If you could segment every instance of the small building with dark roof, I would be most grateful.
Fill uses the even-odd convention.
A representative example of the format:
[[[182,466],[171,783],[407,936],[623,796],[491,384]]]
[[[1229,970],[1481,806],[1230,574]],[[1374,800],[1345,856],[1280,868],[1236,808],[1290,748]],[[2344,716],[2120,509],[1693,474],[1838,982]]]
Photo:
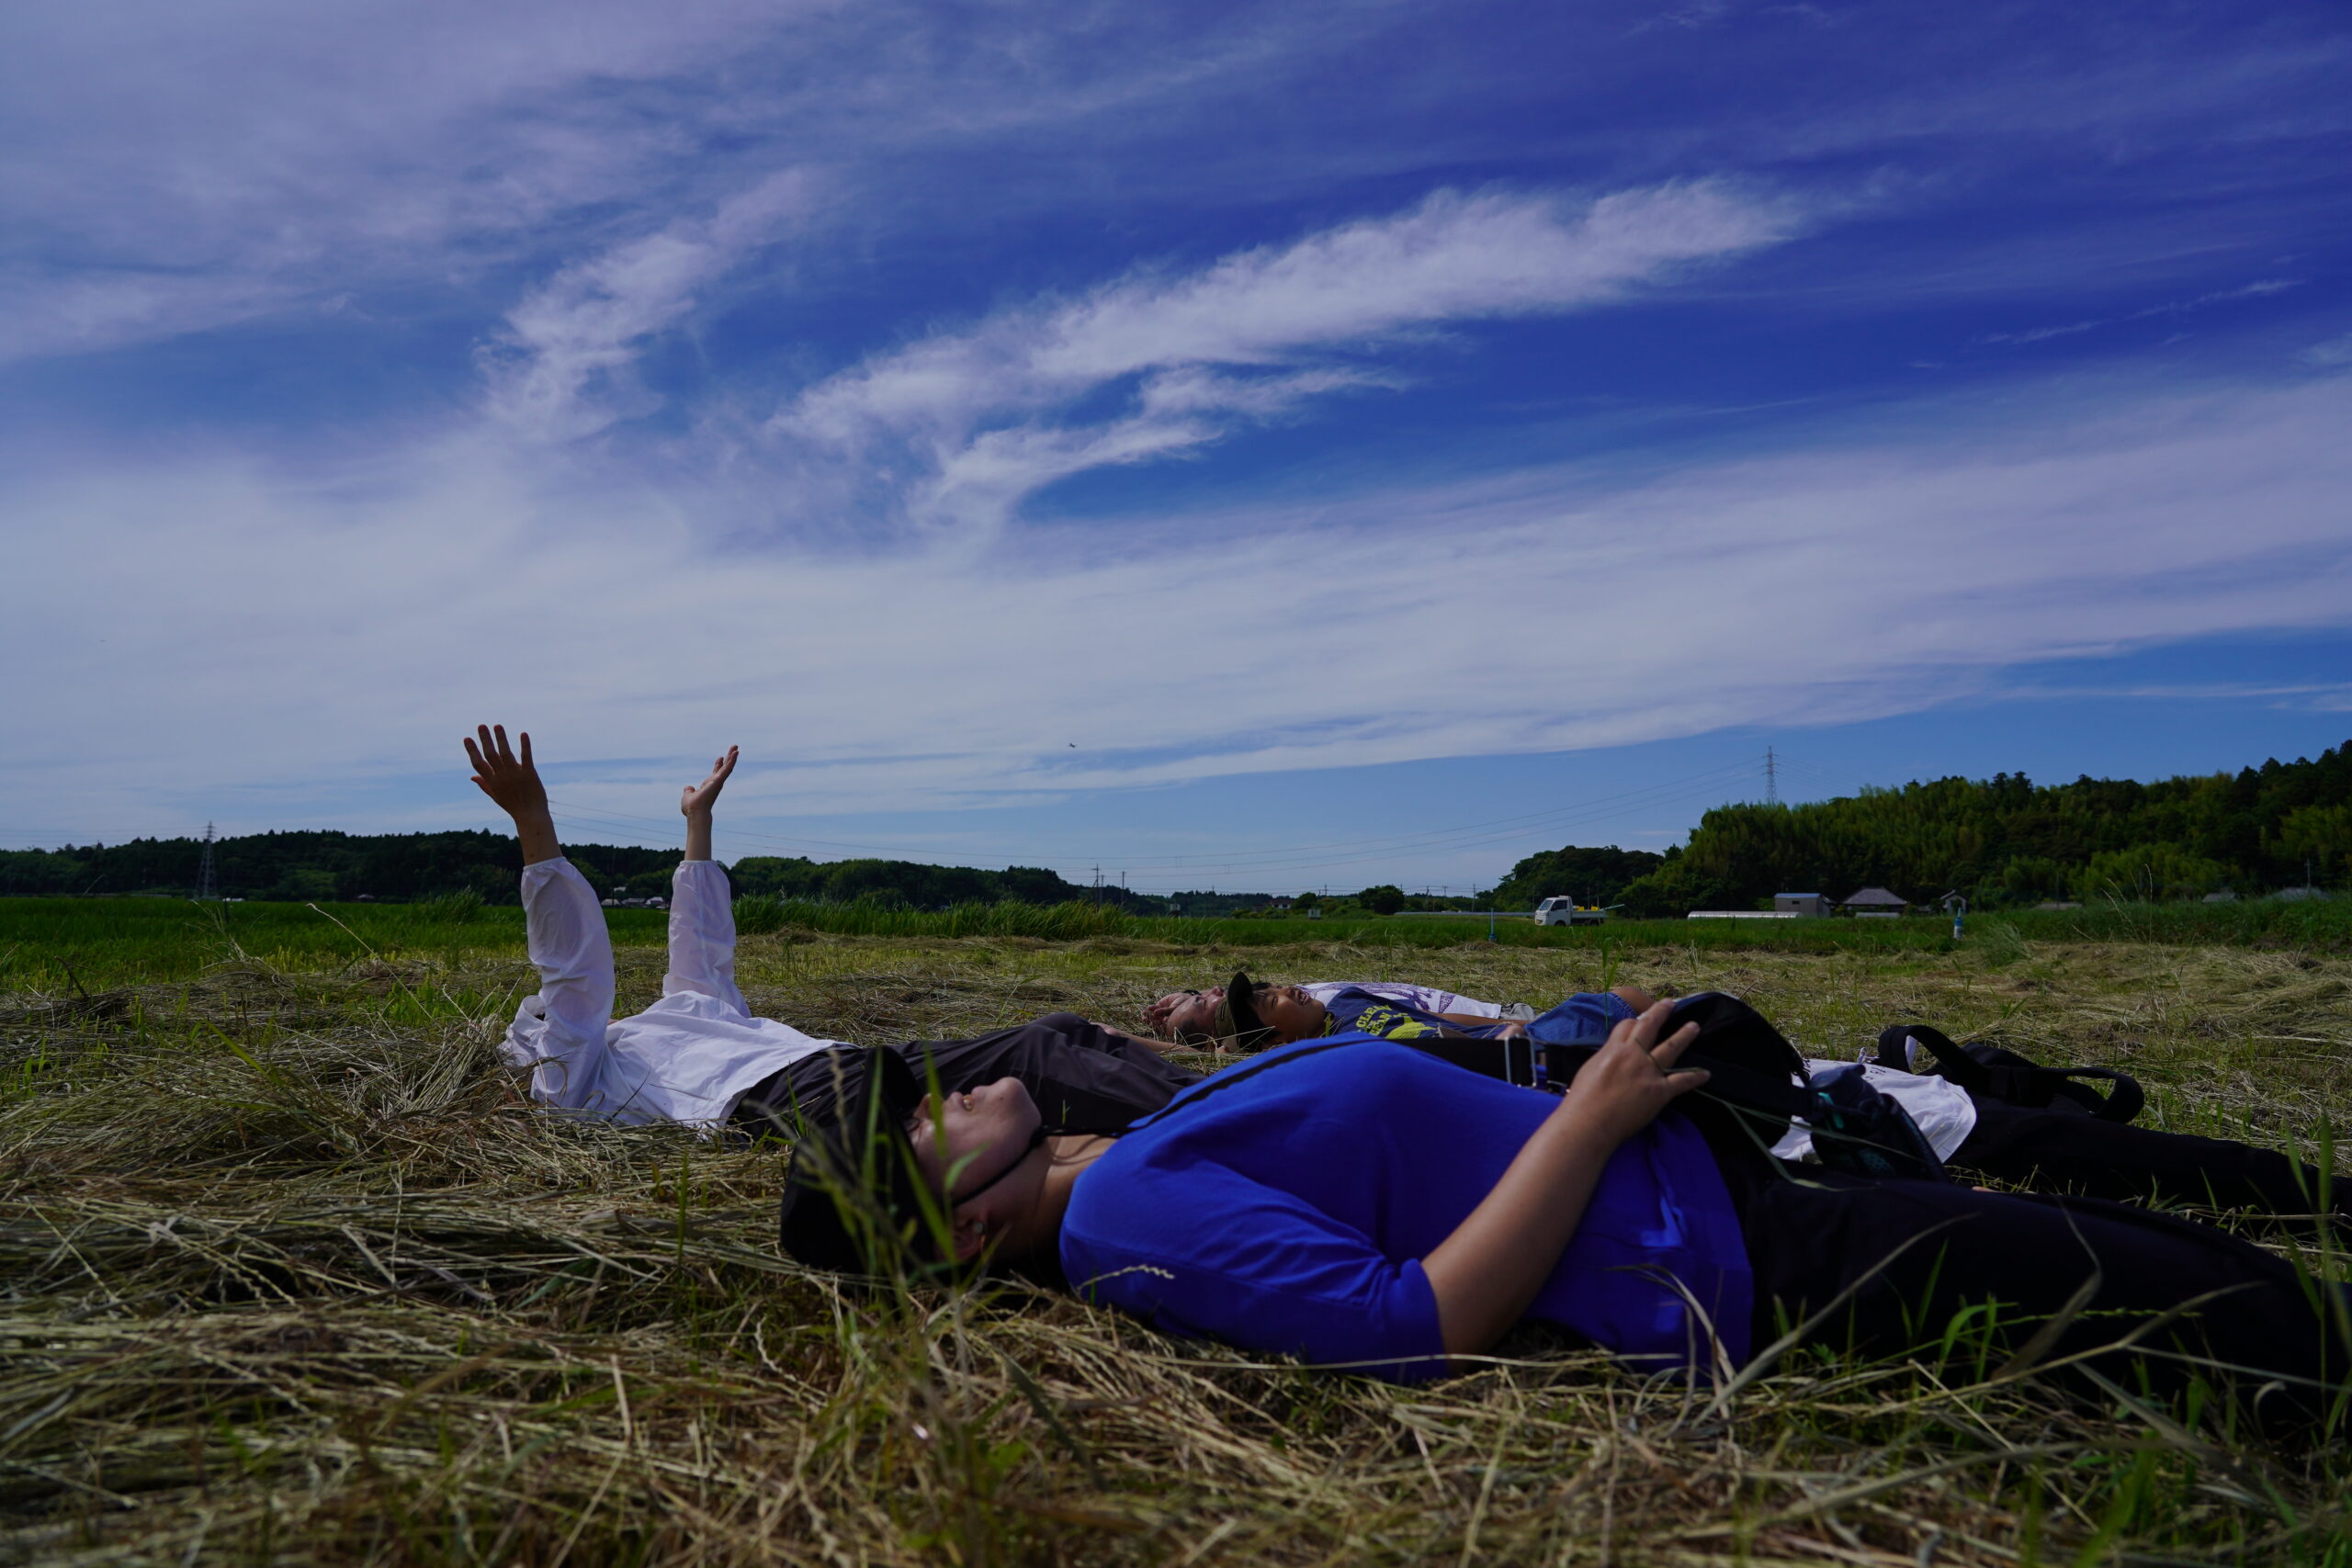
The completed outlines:
[[[1842,901],[1841,908],[1856,915],[1901,916],[1910,907],[1909,902],[1883,887],[1871,886],[1860,890]]]
[[[1803,918],[1817,918],[1828,916],[1832,911],[1832,901],[1818,893],[1807,892],[1786,892],[1774,895],[1774,912],[1793,914]]]

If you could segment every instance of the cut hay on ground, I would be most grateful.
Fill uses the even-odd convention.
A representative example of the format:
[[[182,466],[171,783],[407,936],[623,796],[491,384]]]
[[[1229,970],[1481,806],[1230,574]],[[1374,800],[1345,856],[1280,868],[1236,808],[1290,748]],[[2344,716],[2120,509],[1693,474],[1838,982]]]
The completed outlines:
[[[492,1047],[526,974],[514,953],[389,952],[312,971],[220,953],[199,980],[82,991],[38,953],[0,972],[0,1558],[47,1562],[1214,1563],[1467,1562],[1987,1564],[2054,1562],[2347,1562],[2346,1438],[2283,1450],[2233,1432],[2227,1413],[2070,1404],[2031,1374],[1942,1380],[1913,1364],[1785,1363],[1721,1401],[1524,1337],[1473,1374],[1411,1390],[1254,1361],[1011,1283],[899,1302],[850,1294],[779,1259],[770,1229],[780,1154],[714,1149],[675,1131],[577,1126],[519,1101]],[[2004,1035],[2039,1056],[2121,1064],[2144,1078],[2157,1123],[2285,1143],[2352,1120],[2352,961],[2276,951],[2015,943],[1985,953],[1790,954],[1650,946],[1617,956],[1470,945],[1402,955],[1406,977],[1531,1001],[1612,982],[1743,992],[1821,1054],[1848,1055],[1882,1023],[1907,1014]],[[1060,1008],[1129,1021],[1152,993],[1216,980],[1238,961],[1280,978],[1382,977],[1401,961],[1381,949],[1187,951],[1123,940],[810,938],[747,938],[741,975],[755,1007],[818,1033],[865,1041],[968,1034]],[[642,1006],[659,989],[660,953],[623,949],[622,1006]]]

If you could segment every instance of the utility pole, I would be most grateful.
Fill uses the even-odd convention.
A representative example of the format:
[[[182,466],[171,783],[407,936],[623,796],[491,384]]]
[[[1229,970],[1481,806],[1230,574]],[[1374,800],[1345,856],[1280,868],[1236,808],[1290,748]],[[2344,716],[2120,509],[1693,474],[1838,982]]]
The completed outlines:
[[[1777,761],[1775,750],[1769,745],[1765,761],[1766,794],[1766,805],[1779,805],[1777,791]]]
[[[196,897],[198,901],[209,901],[218,899],[214,857],[215,829],[212,822],[208,822],[202,841],[202,848]]]

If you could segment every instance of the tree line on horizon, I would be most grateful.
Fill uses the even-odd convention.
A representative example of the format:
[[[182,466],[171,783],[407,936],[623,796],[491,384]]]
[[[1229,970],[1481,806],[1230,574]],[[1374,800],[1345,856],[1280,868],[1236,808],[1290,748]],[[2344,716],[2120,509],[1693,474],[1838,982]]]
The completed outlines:
[[[1982,908],[2061,900],[2187,898],[2227,891],[2249,897],[2309,881],[2328,888],[2352,884],[2352,740],[2314,759],[2149,783],[2082,777],[2070,784],[2037,786],[2020,773],[1979,781],[1952,777],[1796,806],[1728,805],[1707,812],[1685,846],[1665,852],[1570,846],[1525,857],[1491,891],[1464,898],[1418,897],[1388,885],[1295,905],[1321,903],[1333,913],[1386,914],[1440,908],[1532,908],[1544,897],[1566,896],[1635,916],[1678,916],[1690,909],[1766,908],[1776,892],[1816,892],[1837,899],[1872,885],[1920,902],[1956,891]],[[215,841],[215,887],[221,896],[303,901],[414,899],[468,891],[491,903],[515,903],[521,853],[511,836],[467,830],[374,836],[332,831],[266,832]],[[897,908],[934,908],[974,902],[1095,902],[1136,913],[1233,914],[1265,904],[1264,896],[1191,892],[1168,898],[1070,883],[1048,869],[1013,866],[998,871],[879,859],[819,862],[801,857],[748,856],[729,867],[737,893]],[[0,852],[0,896],[189,894],[198,886],[203,843],[179,838]],[[565,852],[604,897],[665,894],[680,850],[578,843]]]
[[[1685,846],[1655,855],[1637,851],[1563,849],[1523,859],[1497,891],[1498,905],[1560,895],[1622,908],[1627,916],[1677,916],[1697,908],[1766,908],[1776,893],[1812,892],[1839,900],[1866,886],[1883,886],[1917,903],[1957,892],[1979,908],[2102,899],[2157,901],[2229,893],[2249,897],[2307,883],[2332,889],[2352,883],[2352,741],[2311,760],[2147,783],[2080,777],[2069,784],[2036,785],[2022,773],[1979,780],[1951,777],[1801,805],[1730,804],[1707,812]]]
[[[370,835],[321,830],[272,832],[220,839],[213,843],[215,889],[221,897],[294,901],[406,901],[469,892],[487,903],[518,903],[521,850],[512,836],[479,830]],[[963,902],[1094,903],[1134,910],[1155,909],[1159,902],[1115,886],[1081,887],[1044,868],[1012,866],[1001,872],[875,859],[817,863],[799,857],[752,856],[729,866],[735,893],[899,908],[936,908]],[[186,837],[40,850],[0,851],[0,896],[193,894],[199,881],[204,844]],[[577,842],[563,852],[602,897],[665,896],[682,850]]]

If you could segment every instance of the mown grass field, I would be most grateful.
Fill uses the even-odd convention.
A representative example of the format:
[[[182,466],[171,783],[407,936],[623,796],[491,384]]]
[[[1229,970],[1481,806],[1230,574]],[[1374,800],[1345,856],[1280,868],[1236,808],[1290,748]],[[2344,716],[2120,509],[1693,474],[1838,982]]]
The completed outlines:
[[[1115,1316],[1009,1283],[900,1301],[854,1296],[778,1259],[769,1221],[783,1155],[712,1147],[674,1130],[576,1127],[536,1113],[495,1065],[492,1046],[528,978],[517,910],[0,901],[0,1559],[50,1562],[1713,1563],[2352,1562],[2352,1438],[2277,1446],[2235,1430],[2227,1413],[2074,1404],[2036,1381],[1813,1359],[1781,1366],[1725,1401],[1639,1380],[1527,1336],[1471,1375],[1412,1390],[1308,1372],[1152,1334]],[[1405,977],[1530,1002],[1609,983],[1744,993],[1819,1054],[1842,1055],[1902,1015],[2002,1036],[2039,1057],[2124,1065],[2148,1085],[2152,1124],[2304,1145],[2352,1122],[2352,964],[2340,916],[2271,909],[2108,911],[1978,922],[1956,947],[1940,926],[1521,931],[1498,942],[1443,922],[1228,922],[957,932],[954,917],[780,911],[742,945],[739,973],[755,1007],[818,1033],[865,1041],[967,1034],[1058,1008],[1128,1021],[1149,995],[1248,966],[1273,978]],[[658,993],[662,916],[615,910],[624,1009]],[[2305,1245],[2256,1217],[2226,1221],[2267,1246]]]

